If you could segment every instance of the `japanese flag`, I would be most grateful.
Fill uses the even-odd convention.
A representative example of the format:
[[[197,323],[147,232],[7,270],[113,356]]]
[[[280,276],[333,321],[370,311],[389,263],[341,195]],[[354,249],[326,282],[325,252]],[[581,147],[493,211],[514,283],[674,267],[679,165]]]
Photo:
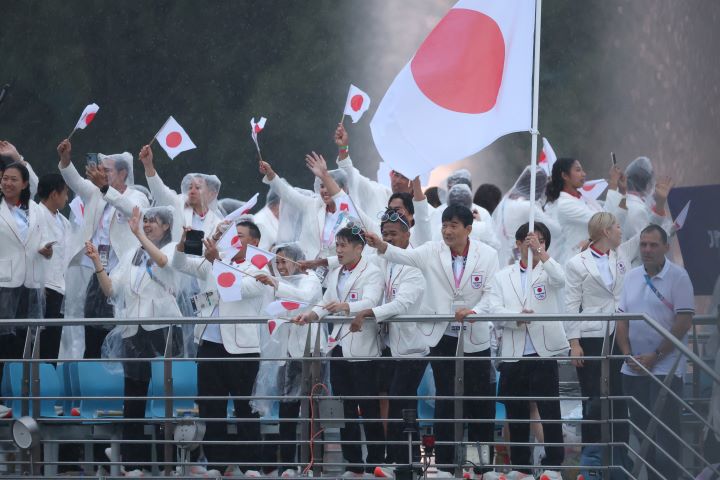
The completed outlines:
[[[272,335],[279,330],[280,329],[278,328],[284,324],[289,323],[289,320],[285,319],[271,319],[267,321],[268,332],[269,330],[270,335]]]
[[[552,147],[547,139],[543,137],[543,147],[539,157],[538,164],[544,171],[549,178],[552,172],[552,168],[554,164],[557,159],[557,157]]]
[[[85,129],[93,120],[96,114],[99,110],[99,106],[94,103],[93,104],[87,105],[83,111],[74,129]]]
[[[216,281],[218,292],[221,299],[225,302],[233,302],[242,300],[241,278],[243,274],[237,269],[217,259],[213,264],[213,274]]]
[[[431,171],[434,167],[458,161],[481,150],[501,136],[512,132],[527,131],[531,128],[535,0],[460,0],[437,25],[421,45],[409,63],[401,70],[382,99],[370,124],[374,141],[382,159],[409,178]]]
[[[357,123],[365,111],[367,111],[370,105],[370,97],[364,92],[355,86],[351,84],[348,93],[344,111],[344,115],[349,115],[352,119],[353,123]]]
[[[583,197],[591,201],[596,201],[608,187],[608,182],[603,179],[594,180],[586,181],[580,190]]]
[[[251,136],[259,153],[260,150],[258,140],[258,135],[264,128],[266,121],[266,117],[261,117],[257,123],[254,117],[250,120],[251,130]]]
[[[222,259],[232,259],[242,248],[242,243],[237,233],[237,230],[234,225],[230,225],[217,242],[216,247]]]
[[[246,252],[246,260],[250,261],[250,263],[259,269],[263,269],[268,263],[274,259],[276,255],[272,253],[259,248],[252,245],[248,245]]]
[[[688,214],[691,201],[688,201],[676,218],[673,224],[674,231],[677,231],[683,228],[685,222]]]
[[[250,212],[250,211],[257,204],[258,194],[257,192],[251,199],[235,210],[227,215],[223,220],[234,222],[238,220],[244,215]]]
[[[282,316],[293,315],[308,307],[308,303],[293,300],[283,299],[278,299],[268,304],[265,308],[266,313],[271,316]]]
[[[180,125],[171,115],[155,137],[171,159],[173,159],[182,152],[197,148],[183,128]]]

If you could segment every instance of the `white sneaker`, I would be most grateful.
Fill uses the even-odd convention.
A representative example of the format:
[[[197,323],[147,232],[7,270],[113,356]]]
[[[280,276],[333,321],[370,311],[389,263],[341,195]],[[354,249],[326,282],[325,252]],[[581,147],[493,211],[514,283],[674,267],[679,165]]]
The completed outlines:
[[[562,476],[560,472],[556,471],[548,470],[546,470],[540,475],[539,480],[562,480]]]
[[[132,469],[134,470],[126,471],[124,474],[125,477],[132,477],[137,478],[149,476],[149,472],[139,469]]]
[[[383,478],[394,479],[395,475],[394,473],[395,469],[393,467],[383,466],[377,466],[374,470],[374,478]]]
[[[260,471],[256,470],[246,470],[243,475],[247,478],[260,478],[263,476]]]
[[[287,468],[289,469],[284,470],[281,475],[281,478],[293,478],[297,477],[297,471],[294,469]]]
[[[12,416],[12,408],[8,407],[4,405],[0,404],[0,418],[8,418]]]

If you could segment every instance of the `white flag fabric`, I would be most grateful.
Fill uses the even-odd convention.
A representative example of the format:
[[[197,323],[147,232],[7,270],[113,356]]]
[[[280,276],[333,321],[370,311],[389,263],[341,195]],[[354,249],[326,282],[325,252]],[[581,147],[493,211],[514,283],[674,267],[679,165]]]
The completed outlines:
[[[84,204],[80,196],[75,196],[69,204],[70,210],[73,215],[73,220],[78,226],[82,226],[84,223]]]
[[[583,197],[592,201],[596,201],[608,187],[608,182],[603,179],[594,180],[586,181],[580,190]]]
[[[266,305],[265,310],[266,313],[271,316],[282,316],[293,315],[297,313],[302,309],[308,308],[309,304],[307,303],[294,300],[284,299],[278,299]]]
[[[673,224],[673,227],[675,231],[682,229],[687,218],[691,201],[688,201],[676,218]]]
[[[81,115],[74,129],[84,129],[92,122],[96,115],[99,110],[99,106],[94,103],[86,106]]]
[[[230,225],[228,228],[218,240],[216,246],[220,256],[223,259],[232,259],[242,248],[242,243],[237,233],[237,230],[234,225]]]
[[[166,152],[170,159],[174,159],[179,154],[186,151],[197,148],[183,128],[171,115],[157,134],[156,138],[161,146]]]
[[[357,123],[360,119],[365,111],[367,111],[371,103],[369,95],[355,86],[351,84],[348,93],[343,115],[349,115],[352,119],[353,123]]]
[[[399,73],[384,96],[370,124],[374,142],[383,160],[409,178],[431,171],[434,167],[458,161],[481,150],[501,136],[512,132],[529,131],[531,127],[535,0],[461,0],[442,19],[421,45],[411,60]]]
[[[272,335],[280,329],[278,328],[290,321],[286,319],[271,319],[267,321],[267,325],[268,329],[270,335]]]
[[[257,192],[251,199],[241,206],[227,215],[223,220],[234,222],[241,218],[241,217],[249,212],[257,204],[258,194]]]
[[[547,139],[543,136],[543,147],[538,161],[538,165],[542,168],[548,177],[550,177],[552,172],[552,168],[554,164],[557,159],[557,157],[552,147]]]
[[[257,123],[254,117],[250,120],[251,130],[251,136],[259,153],[260,150],[258,139],[258,135],[264,128],[265,124],[267,120],[265,117],[261,117]]]
[[[247,245],[246,255],[246,259],[250,261],[253,265],[259,269],[261,269],[274,259],[276,255],[272,253],[254,246],[252,245]]]
[[[232,302],[242,300],[242,294],[241,281],[243,274],[237,269],[217,259],[213,264],[213,274],[215,278],[219,295],[224,302]]]

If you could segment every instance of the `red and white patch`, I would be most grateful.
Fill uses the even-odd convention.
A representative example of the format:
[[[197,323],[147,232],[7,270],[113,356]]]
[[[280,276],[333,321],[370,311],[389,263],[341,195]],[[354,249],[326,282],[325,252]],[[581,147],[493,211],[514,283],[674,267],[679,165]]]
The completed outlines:
[[[546,289],[544,285],[538,285],[533,287],[533,292],[536,299],[541,301],[546,299]]]
[[[480,273],[473,273],[471,277],[471,285],[473,289],[479,289],[482,287],[483,283],[483,275]]]
[[[349,300],[355,302],[353,301],[358,301],[360,298],[359,292],[356,290],[350,290],[348,297]]]

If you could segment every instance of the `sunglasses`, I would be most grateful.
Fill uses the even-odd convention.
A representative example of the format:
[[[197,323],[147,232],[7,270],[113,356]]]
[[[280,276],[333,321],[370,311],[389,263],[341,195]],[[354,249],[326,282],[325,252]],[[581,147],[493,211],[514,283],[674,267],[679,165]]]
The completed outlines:
[[[395,210],[391,209],[384,212],[379,212],[378,217],[381,223],[390,222],[396,222],[400,221],[409,231],[410,227],[401,214]]]
[[[358,236],[363,242],[364,244],[366,243],[363,232],[362,226],[351,221],[347,223],[345,227],[351,229],[351,233]]]

